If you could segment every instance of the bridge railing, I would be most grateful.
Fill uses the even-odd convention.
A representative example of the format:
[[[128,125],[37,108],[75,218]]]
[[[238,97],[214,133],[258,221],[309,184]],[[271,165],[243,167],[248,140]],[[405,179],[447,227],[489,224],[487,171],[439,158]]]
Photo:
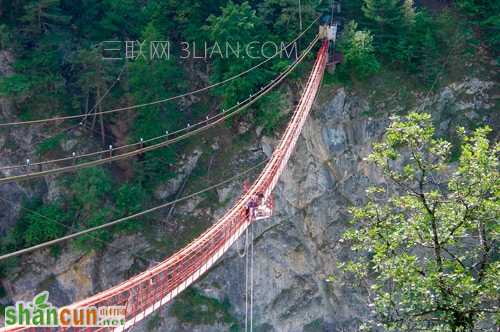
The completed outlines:
[[[296,108],[283,136],[266,166],[252,186],[240,198],[233,207],[215,224],[191,243],[171,257],[142,273],[116,286],[69,306],[70,309],[85,306],[126,306],[126,325],[113,330],[119,331],[128,329],[170,301],[207,271],[229,248],[247,228],[251,221],[247,218],[246,209],[252,197],[259,193],[263,194],[265,200],[269,199],[271,194],[293,151],[303,126],[307,118],[317,93],[327,61],[328,44],[325,40],[322,45],[300,101]],[[107,330],[111,328],[87,328],[68,328],[67,331],[96,331]]]

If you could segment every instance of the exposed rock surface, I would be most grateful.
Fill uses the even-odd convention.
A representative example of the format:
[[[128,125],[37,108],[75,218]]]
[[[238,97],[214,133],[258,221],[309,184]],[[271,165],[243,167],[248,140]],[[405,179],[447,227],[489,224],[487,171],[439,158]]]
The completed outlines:
[[[256,223],[254,230],[255,269],[253,273],[254,287],[254,326],[256,331],[356,331],[359,324],[369,313],[362,293],[347,281],[343,280],[337,268],[337,263],[350,255],[350,251],[339,239],[348,225],[348,207],[364,201],[367,185],[383,182],[382,176],[364,159],[370,152],[372,143],[380,139],[389,121],[388,116],[370,117],[371,107],[365,99],[341,89],[326,91],[329,101],[315,109],[307,121],[295,151],[276,189],[276,212],[274,218]],[[109,287],[147,267],[138,257],[148,248],[148,243],[140,236],[131,236],[117,240],[103,252],[82,255],[66,252],[55,261],[46,251],[42,251],[26,260],[16,274],[2,281],[11,299],[30,299],[37,290],[49,289],[53,303],[67,303]],[[196,287],[207,296],[221,300],[229,299],[233,316],[242,321],[245,311],[245,259],[238,255],[234,246],[224,258]],[[443,130],[448,130],[451,120],[442,114],[447,107],[463,114],[491,109],[493,105],[487,94],[493,83],[471,79],[448,87],[426,101],[442,117],[438,120]],[[229,324],[195,325],[180,321],[171,315],[171,306],[161,310],[160,321],[152,325],[145,322],[134,331],[154,329],[162,331],[229,331]],[[169,197],[177,191],[186,175],[195,168],[200,152],[187,157],[179,177],[162,187],[156,194],[161,198]],[[240,192],[234,184],[218,190],[217,203],[225,205],[215,209],[214,218],[225,210]],[[14,221],[19,208],[3,207],[0,203],[0,217],[2,224]],[[183,214],[197,214],[199,201],[195,200],[180,205],[176,210]],[[260,146],[262,153],[269,155],[276,143],[276,138],[262,137]],[[22,187],[0,187],[0,195],[8,195],[12,201],[19,202],[18,193]],[[329,274],[337,278],[333,281],[328,281]],[[130,248],[127,252],[116,248]]]
[[[192,154],[184,158],[178,166],[178,171],[176,177],[164,184],[159,186],[155,193],[155,197],[158,199],[165,199],[171,196],[177,192],[180,188],[185,179],[186,179],[196,166],[197,163],[202,153],[201,151],[195,150]]]
[[[257,223],[254,232],[255,241],[254,300],[254,319],[259,331],[302,331],[309,323],[326,331],[354,330],[358,323],[368,312],[360,294],[348,284],[330,284],[326,277],[338,274],[336,267],[340,257],[347,255],[347,251],[338,240],[347,225],[348,217],[346,210],[351,203],[362,200],[367,183],[381,181],[374,171],[361,159],[369,153],[369,145],[383,133],[387,119],[372,119],[360,115],[369,107],[356,96],[347,96],[344,90],[330,91],[333,97],[331,101],[315,111],[313,115],[307,122],[297,147],[279,183],[276,193],[276,216],[269,220]],[[206,293],[221,299],[227,295],[240,316],[244,316],[244,261],[234,251],[199,285]],[[263,138],[264,151],[268,151],[274,143],[270,138]],[[213,289],[212,284],[222,285],[221,289]]]

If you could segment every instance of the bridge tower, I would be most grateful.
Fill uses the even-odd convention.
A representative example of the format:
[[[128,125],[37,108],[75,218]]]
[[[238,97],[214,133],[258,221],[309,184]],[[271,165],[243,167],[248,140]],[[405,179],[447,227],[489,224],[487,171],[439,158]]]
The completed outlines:
[[[336,51],[337,38],[341,30],[342,26],[342,20],[340,16],[341,10],[340,1],[333,1],[332,6],[329,12],[324,14],[321,19],[319,30],[319,35],[321,39],[327,39],[329,43],[327,70],[332,73],[336,65],[342,62],[343,58],[342,54]]]

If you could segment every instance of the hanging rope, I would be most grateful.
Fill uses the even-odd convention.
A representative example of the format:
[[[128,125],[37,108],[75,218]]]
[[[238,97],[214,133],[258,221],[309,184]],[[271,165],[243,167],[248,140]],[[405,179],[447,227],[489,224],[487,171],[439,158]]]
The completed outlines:
[[[245,332],[248,332],[248,310],[249,306],[248,299],[248,286],[249,278],[248,280],[249,268],[249,259],[248,255],[245,255]],[[245,243],[246,251],[248,251],[248,227],[246,227],[245,230]]]
[[[253,229],[254,225],[254,220],[251,220],[250,231],[250,285],[250,332],[254,331],[253,330],[253,293],[254,267],[254,233]]]

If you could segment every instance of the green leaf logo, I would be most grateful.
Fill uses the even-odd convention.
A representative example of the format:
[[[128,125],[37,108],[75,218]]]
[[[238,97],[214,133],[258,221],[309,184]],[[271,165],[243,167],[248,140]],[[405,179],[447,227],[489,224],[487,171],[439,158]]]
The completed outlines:
[[[49,306],[49,304],[47,302],[49,294],[48,291],[44,291],[36,296],[35,297],[33,301],[35,306],[36,307],[41,309],[48,308]]]

